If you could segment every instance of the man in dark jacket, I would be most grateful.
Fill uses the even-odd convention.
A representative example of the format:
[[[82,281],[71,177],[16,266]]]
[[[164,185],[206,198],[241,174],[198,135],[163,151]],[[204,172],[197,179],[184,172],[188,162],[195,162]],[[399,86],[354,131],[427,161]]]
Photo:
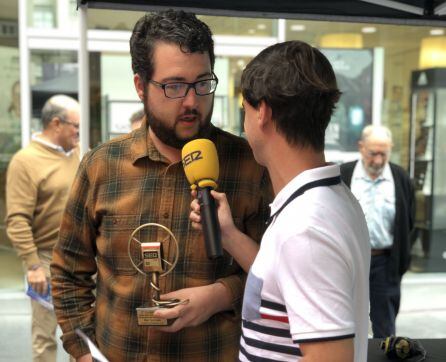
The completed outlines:
[[[395,334],[395,322],[400,303],[400,285],[402,276],[408,269],[410,262],[411,236],[414,225],[415,201],[414,190],[408,175],[400,166],[389,162],[390,153],[393,145],[391,132],[387,127],[370,125],[364,128],[359,145],[362,160],[341,164],[341,176],[343,180],[350,188],[359,201],[365,214],[368,226],[372,251],[370,274],[370,318],[372,323],[373,337],[380,338]]]

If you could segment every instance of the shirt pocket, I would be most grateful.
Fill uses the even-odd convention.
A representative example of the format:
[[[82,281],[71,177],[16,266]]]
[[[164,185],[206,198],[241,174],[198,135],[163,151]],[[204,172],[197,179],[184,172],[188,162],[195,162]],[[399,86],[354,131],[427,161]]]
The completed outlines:
[[[185,265],[177,267],[179,270],[183,270],[187,277],[195,281],[190,286],[206,285],[210,283],[214,282],[218,279],[223,278],[238,273],[240,268],[234,259],[227,251],[223,249],[223,256],[214,260],[209,259],[207,256],[204,237],[201,231],[192,230],[191,234],[192,236],[188,242],[188,246],[185,260],[184,261]],[[240,230],[243,230],[243,222],[241,218],[233,217],[234,223]]]
[[[394,195],[393,197],[389,195],[385,195],[383,198],[382,210],[384,223],[385,227],[387,227],[387,230],[392,230],[395,217],[395,199]]]
[[[98,244],[98,254],[111,269],[113,274],[126,275],[133,275],[138,272],[132,263],[132,261],[129,255],[129,240],[132,233],[136,228],[140,226],[140,215],[113,215],[111,216],[105,216],[102,221],[101,233],[102,239],[102,243]],[[131,245],[130,252],[134,257],[134,259],[140,255],[139,243],[132,242]]]

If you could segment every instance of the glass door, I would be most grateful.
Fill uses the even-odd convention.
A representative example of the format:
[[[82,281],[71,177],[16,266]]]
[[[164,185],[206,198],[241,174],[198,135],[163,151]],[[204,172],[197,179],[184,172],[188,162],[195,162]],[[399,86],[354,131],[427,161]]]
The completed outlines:
[[[423,89],[413,93],[412,100],[411,139],[411,152],[410,175],[414,182],[416,195],[416,209],[415,226],[418,231],[419,238],[421,242],[422,256],[428,257],[430,249],[430,232],[432,224],[432,178],[434,127],[435,93],[428,89]]]

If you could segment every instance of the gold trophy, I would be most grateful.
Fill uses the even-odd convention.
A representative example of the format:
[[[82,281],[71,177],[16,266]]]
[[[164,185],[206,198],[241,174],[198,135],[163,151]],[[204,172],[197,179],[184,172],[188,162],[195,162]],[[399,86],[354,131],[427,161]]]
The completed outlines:
[[[160,300],[160,295],[159,278],[167,275],[174,269],[178,261],[179,249],[178,241],[173,234],[170,229],[160,224],[154,223],[148,223],[140,226],[134,230],[130,236],[128,243],[128,255],[133,266],[137,271],[146,276],[149,276],[151,289],[148,304],[137,308],[138,325],[145,326],[166,326],[172,324],[175,319],[169,319],[154,317],[153,314],[156,310],[166,308],[171,308],[177,305],[188,303],[188,300],[182,301],[178,299]],[[169,261],[163,257],[163,244],[169,240],[173,240],[173,250],[171,250],[173,255],[173,260]],[[158,241],[141,242],[141,239],[148,236],[157,235],[153,238]],[[168,247],[172,249],[169,242]]]

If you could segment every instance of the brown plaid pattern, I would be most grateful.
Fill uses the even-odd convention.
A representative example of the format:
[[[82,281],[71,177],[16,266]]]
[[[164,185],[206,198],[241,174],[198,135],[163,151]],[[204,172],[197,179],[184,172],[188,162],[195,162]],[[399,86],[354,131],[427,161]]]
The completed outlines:
[[[110,361],[232,361],[237,358],[240,330],[240,310],[245,275],[228,254],[218,261],[208,261],[201,233],[190,228],[189,216],[191,199],[189,186],[180,163],[170,164],[156,149],[148,136],[145,126],[131,133],[99,146],[84,157],[72,188],[62,222],[59,241],[55,248],[51,267],[54,302],[58,321],[62,328],[64,346],[73,355],[78,357],[88,352],[87,346],[76,336],[75,329],[79,328],[88,334]],[[175,334],[162,333],[137,324],[136,308],[147,302],[150,294],[149,279],[136,271],[129,260],[127,248],[129,236],[136,227],[149,221],[168,226],[176,236],[180,245],[179,261],[173,272],[159,281],[163,292],[205,285],[221,280],[233,293],[234,311],[216,314],[201,326],[188,328]],[[219,191],[227,194],[235,222],[240,229],[260,242],[269,212],[268,204],[271,199],[271,189],[266,170],[256,164],[246,141],[213,127],[211,138],[216,145],[220,161]],[[168,256],[172,250],[165,250]]]

